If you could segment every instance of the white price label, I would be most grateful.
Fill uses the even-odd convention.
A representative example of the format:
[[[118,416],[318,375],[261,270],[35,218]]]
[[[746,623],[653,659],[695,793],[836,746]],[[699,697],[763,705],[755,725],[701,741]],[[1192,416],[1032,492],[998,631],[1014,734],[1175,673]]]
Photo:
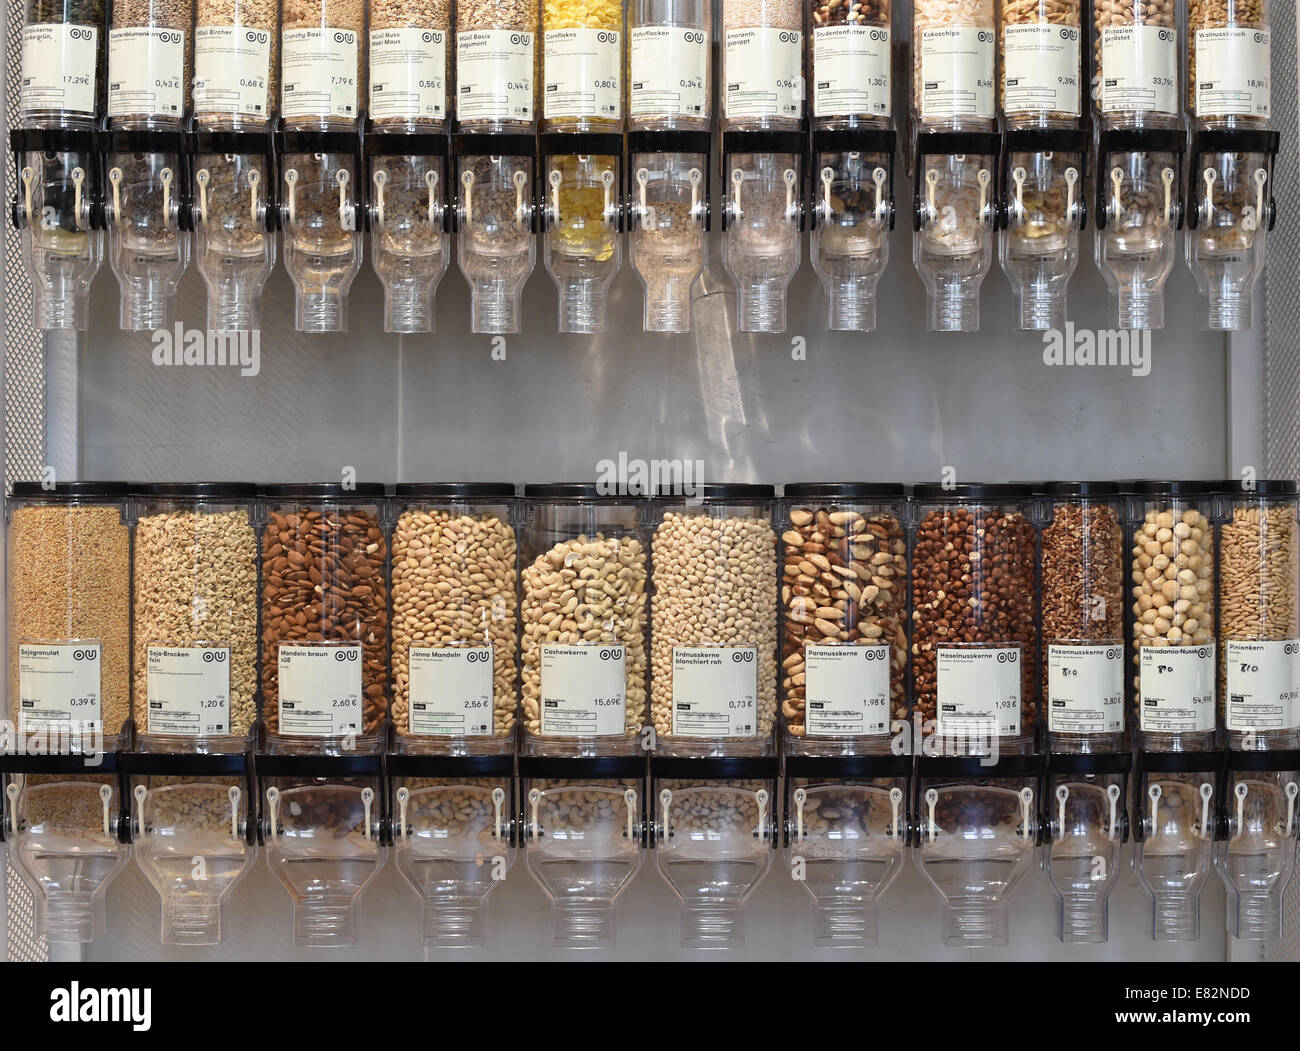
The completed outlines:
[[[540,665],[541,680],[540,709],[541,735],[587,737],[620,736],[626,732],[626,651],[623,645],[557,645],[545,644],[541,646]]]
[[[178,30],[142,27],[109,31],[108,116],[144,115],[180,118],[184,111],[185,33]]]
[[[1070,734],[1122,733],[1124,728],[1123,647],[1119,644],[1105,645],[1051,644],[1048,648],[1048,722],[1050,732]]]
[[[324,737],[358,734],[362,731],[362,673],[363,663],[362,646],[358,643],[313,645],[281,644],[278,649],[279,734]]]
[[[1139,704],[1141,729],[1146,732],[1211,732],[1215,726],[1215,645],[1178,647],[1164,646],[1140,646],[1140,695]]]
[[[1267,730],[1288,730],[1300,727],[1300,639],[1269,641],[1227,641],[1226,649],[1227,728],[1234,731]]]
[[[1025,25],[1008,25],[1004,27],[1004,108],[1007,113],[1037,113],[1048,112],[1080,116],[1080,29],[1043,22]]]
[[[891,34],[889,28],[843,25],[815,28],[813,34],[813,115],[820,117],[860,115],[887,117],[891,114]]]
[[[355,118],[358,112],[358,34],[353,31],[329,28],[285,29],[282,38],[281,73],[282,77],[282,115],[286,117],[315,116]]]
[[[534,87],[534,33],[505,30],[476,30],[457,33],[457,116],[460,121],[482,119],[531,121],[533,117]]]
[[[805,694],[805,724],[808,737],[843,737],[887,735],[890,730],[890,646],[886,644],[860,646],[818,645],[807,644],[804,649],[806,683]]]
[[[20,106],[23,111],[56,110],[71,114],[95,115],[96,106],[98,30],[94,27],[68,24],[36,23],[23,27],[22,35]]]
[[[1126,111],[1178,113],[1176,35],[1174,29],[1148,25],[1105,26],[1101,33],[1101,110],[1106,113]]]
[[[990,119],[994,117],[994,34],[992,30],[972,27],[922,29],[921,52],[921,114],[924,119],[959,116]]]
[[[195,53],[194,104],[197,112],[212,111],[266,118],[270,111],[269,84],[271,38],[270,31],[236,26],[200,26],[195,29]]]
[[[96,640],[70,642],[21,642],[18,647],[19,669],[19,734],[67,731],[71,724],[85,725],[102,722],[101,691],[102,644]]]
[[[804,83],[802,72],[802,32],[759,27],[727,29],[725,40],[725,115],[729,118],[764,117],[803,118]]]
[[[490,645],[442,647],[411,645],[409,651],[409,722],[411,734],[441,736],[487,736],[493,732],[493,650]]]
[[[544,39],[544,115],[546,119],[591,117],[615,120],[621,118],[621,59],[620,32],[612,30],[577,28],[546,31]]]
[[[172,646],[161,644],[146,646],[147,674],[147,733],[190,737],[227,735],[230,731],[230,697],[231,647]]]
[[[664,116],[706,117],[706,86],[708,75],[708,35],[706,31],[668,26],[648,26],[632,29],[630,35],[630,115],[634,118]]]
[[[1271,107],[1271,34],[1267,29],[1223,28],[1196,31],[1196,107],[1198,116],[1223,115],[1242,115],[1268,119]]]
[[[734,647],[674,647],[672,681],[673,694],[672,735],[680,737],[757,737],[757,645]]]
[[[1021,729],[1021,652],[1019,646],[975,648],[941,646],[936,649],[937,679],[937,733],[941,736],[1019,736]]]
[[[410,118],[443,119],[446,114],[446,33],[440,30],[428,29],[401,28],[371,30],[369,51],[370,117],[375,118]]]

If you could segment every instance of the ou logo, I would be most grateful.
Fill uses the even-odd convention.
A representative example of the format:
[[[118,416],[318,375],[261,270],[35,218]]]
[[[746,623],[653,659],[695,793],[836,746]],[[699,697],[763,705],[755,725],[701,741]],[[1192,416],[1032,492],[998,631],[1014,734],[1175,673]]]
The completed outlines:
[[[1121,652],[1119,647],[1110,647],[1106,653],[1106,658],[1109,660],[1118,660],[1121,656]]]
[[[979,31],[978,38],[981,43],[991,43],[993,39],[993,33],[986,31]]]
[[[203,661],[208,663],[219,662],[224,662],[227,658],[227,654],[225,650],[206,650],[203,654]]]
[[[797,34],[789,31],[784,31],[780,33],[779,39],[783,43],[793,43],[797,41]]]
[[[268,33],[251,30],[246,33],[246,38],[249,42],[259,44],[266,43],[268,39]]]
[[[436,33],[429,31],[427,31],[422,34],[422,41],[425,43],[430,43],[434,42],[436,38]]]
[[[611,649],[602,649],[599,653],[599,659],[603,661],[608,661],[616,659],[619,651]]]
[[[867,647],[866,652],[866,659],[870,661],[879,661],[885,659],[888,647],[883,645]]]
[[[471,662],[483,662],[488,659],[488,655],[486,651],[478,650],[470,650],[467,655],[467,660]]]
[[[1197,651],[1197,656],[1200,658],[1207,658],[1211,655],[1208,647],[1200,647]]]
[[[870,40],[877,42],[883,42],[888,39],[888,34],[886,31],[879,29],[873,29],[870,34]]]
[[[94,31],[87,28],[73,28],[70,33],[71,38],[81,40],[91,40],[94,36]]]
[[[739,651],[733,652],[732,659],[734,663],[751,663],[754,659],[754,651],[749,650],[745,651]]]
[[[516,33],[511,35],[511,43],[517,45],[526,45],[530,42],[527,34]]]
[[[611,43],[616,42],[616,34],[608,31],[599,31],[597,37],[597,41],[600,43]]]
[[[704,42],[704,33],[696,31],[689,31],[684,34],[684,40],[689,43],[700,44]]]
[[[356,661],[358,658],[358,653],[356,649],[351,648],[341,649],[335,652],[335,659],[338,661]]]
[[[352,35],[353,34],[339,31],[334,34],[334,39],[336,43],[352,43]]]
[[[1017,651],[1011,650],[1006,650],[998,652],[997,659],[998,663],[1014,663],[1018,659],[1018,655]]]
[[[87,661],[94,660],[97,652],[93,649],[78,649],[73,651],[73,659],[76,661]]]
[[[1172,30],[1163,29],[1159,31],[1158,38],[1161,42],[1168,42],[1174,39]]]
[[[1300,651],[1300,644],[1293,642],[1288,642],[1284,648],[1284,652],[1288,655],[1293,655]]]

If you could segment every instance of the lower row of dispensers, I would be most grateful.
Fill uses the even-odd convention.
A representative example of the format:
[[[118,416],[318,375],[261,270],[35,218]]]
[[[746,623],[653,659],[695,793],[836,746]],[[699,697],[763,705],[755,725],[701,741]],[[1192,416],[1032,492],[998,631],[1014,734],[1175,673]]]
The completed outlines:
[[[681,942],[690,948],[743,945],[745,903],[762,879],[787,877],[801,883],[812,899],[816,945],[854,947],[876,945],[878,905],[910,862],[940,895],[944,943],[966,947],[1007,945],[1013,893],[1037,863],[1047,872],[1059,902],[1057,937],[1070,944],[1106,941],[1108,897],[1129,859],[1152,903],[1151,936],[1164,942],[1198,939],[1200,895],[1216,871],[1227,888],[1227,930],[1239,938],[1271,942],[1282,934],[1282,896],[1296,869],[1300,753],[1141,753],[1112,755],[1009,756],[993,762],[940,756],[847,758],[760,757],[708,760],[624,757],[597,758],[411,757],[199,756],[108,754],[94,767],[80,757],[14,757],[5,759],[4,828],[9,856],[36,899],[38,931],[52,942],[88,942],[106,932],[106,890],[133,857],[162,899],[162,942],[201,946],[221,942],[223,908],[260,853],[293,900],[293,943],[322,947],[354,944],[363,891],[392,858],[420,906],[425,946],[476,947],[486,939],[488,899],[499,882],[520,877],[518,861],[551,901],[557,947],[609,947],[615,938],[615,903],[643,866],[654,866],[681,900]]]

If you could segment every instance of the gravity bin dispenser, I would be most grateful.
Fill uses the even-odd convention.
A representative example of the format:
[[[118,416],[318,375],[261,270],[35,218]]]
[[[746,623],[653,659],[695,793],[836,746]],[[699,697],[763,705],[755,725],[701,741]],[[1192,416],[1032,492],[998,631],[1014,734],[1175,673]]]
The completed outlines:
[[[1201,328],[1229,330],[1248,329],[1253,326],[1252,300],[1256,281],[1264,266],[1266,237],[1276,224],[1277,213],[1272,178],[1281,137],[1277,131],[1238,129],[1206,129],[1193,133],[1188,184],[1186,252],[1198,289],[1198,317]]]
[[[358,905],[362,892],[387,861],[387,847],[383,844],[385,780],[379,755],[323,756],[258,754],[256,761],[259,789],[262,840],[270,868],[293,899],[293,944],[308,947],[342,947],[355,944],[359,935]]]
[[[476,333],[518,333],[521,329],[520,303],[523,288],[536,263],[536,213],[534,205],[534,174],[537,161],[537,141],[534,133],[461,133],[453,136],[453,151],[456,161],[456,207],[453,220],[457,238],[458,263],[471,291],[471,330]]]
[[[1037,756],[1006,756],[994,762],[976,757],[923,756],[918,760],[913,807],[916,827],[913,861],[943,900],[942,941],[956,947],[1007,946],[1009,938],[1009,899],[1033,864],[1039,840],[1040,822],[1039,805],[1044,763]]]
[[[1282,897],[1296,870],[1297,836],[1300,815],[1300,750],[1278,751],[1229,751],[1224,779],[1223,833],[1216,845],[1215,865],[1228,890],[1227,927],[1233,937],[1264,942],[1277,941],[1282,935]]]
[[[791,875],[812,897],[814,908],[814,942],[818,947],[861,948],[877,945],[877,906],[904,867],[911,834],[908,815],[912,768],[912,756],[790,756],[786,758],[784,839],[786,859]]]
[[[34,292],[33,323],[37,329],[83,329],[87,328],[89,285],[100,266],[103,252],[102,215],[95,133],[89,128],[16,129],[11,132],[10,142],[14,163],[16,191],[11,214],[14,226],[21,232],[24,259]]]
[[[1153,902],[1152,937],[1158,941],[1183,942],[1200,938],[1200,896],[1213,868],[1214,842],[1219,826],[1217,796],[1224,753],[1216,751],[1154,752],[1142,750],[1137,753],[1134,807],[1134,869]]]
[[[384,331],[400,333],[430,332],[434,330],[434,295],[450,261],[450,227],[449,182],[447,178],[448,137],[441,132],[412,133],[382,129],[369,132],[364,139],[369,200],[366,215],[371,245],[371,262],[384,291]]]
[[[1107,942],[1109,898],[1121,871],[1121,849],[1130,834],[1127,806],[1131,754],[1125,753],[1067,753],[1050,755],[1045,806],[1043,864],[1057,897],[1059,921],[1058,938],[1067,944]]]
[[[256,823],[252,819],[253,796],[247,754],[207,755],[145,753],[124,755],[122,761],[130,790],[131,828],[136,863],[161,897],[161,943],[206,947],[221,943],[223,911],[232,891],[248,872],[256,858]]]
[[[740,949],[744,946],[744,904],[769,870],[778,841],[777,808],[778,757],[770,756],[691,758],[656,756],[651,759],[654,852],[656,867],[681,901],[681,945],[686,948]]]
[[[541,210],[545,265],[559,291],[558,331],[562,333],[595,333],[605,331],[607,291],[620,266],[623,225],[622,188],[623,138],[619,133],[555,131],[540,135],[543,206]]]
[[[35,906],[34,935],[53,943],[87,944],[106,932],[105,900],[107,888],[126,866],[130,853],[117,753],[95,755],[28,756],[7,754],[0,758],[0,773],[4,776],[4,834],[8,857],[31,893]]]
[[[1086,226],[1087,211],[1083,180],[1088,147],[1081,130],[1025,129],[1008,131],[1004,141],[1000,235],[1002,265],[1016,295],[1019,314],[1018,327],[1023,330],[1062,329],[1066,321],[1068,284],[1078,262],[1080,233]]]
[[[520,756],[519,763],[522,844],[527,868],[553,905],[554,945],[565,948],[610,948],[615,941],[615,902],[642,866],[646,844],[645,791],[645,760],[639,756],[570,757]]]
[[[781,333],[786,330],[787,288],[799,265],[801,234],[804,227],[804,200],[805,136],[798,131],[768,131],[728,130],[722,134],[723,212],[723,261],[734,282],[738,298],[739,331],[749,333]]]
[[[684,131],[633,131],[628,134],[628,182],[627,191],[631,260],[644,290],[643,328],[650,332],[685,333],[691,329],[691,288],[707,257],[706,235],[711,226],[710,200],[711,140],[708,132]]]
[[[208,290],[207,327],[213,331],[257,331],[260,327],[260,297],[276,260],[276,211],[272,201],[274,161],[268,131],[207,130],[200,127],[189,136],[189,164],[192,182],[190,194],[195,261]]]
[[[913,249],[914,264],[926,288],[929,305],[929,330],[970,332],[979,330],[979,290],[991,267],[998,208],[997,173],[1001,152],[1001,137],[995,132],[925,132],[917,135],[914,154]]]
[[[816,127],[812,133],[813,199],[809,212],[812,263],[826,291],[829,302],[828,329],[872,332],[876,326],[876,287],[888,261],[889,232],[893,230],[896,212],[893,187],[896,134],[892,129]]]
[[[514,763],[512,755],[411,755],[390,755],[387,768],[392,801],[392,844],[398,870],[420,899],[423,944],[439,948],[473,948],[483,945],[487,934],[487,900],[492,891],[505,880],[515,858],[516,821]]]
[[[352,282],[360,269],[362,254],[362,188],[358,182],[363,171],[360,135],[354,127],[344,130],[279,130],[275,136],[278,197],[285,266],[295,287],[295,328],[306,333],[347,332],[347,299]]]

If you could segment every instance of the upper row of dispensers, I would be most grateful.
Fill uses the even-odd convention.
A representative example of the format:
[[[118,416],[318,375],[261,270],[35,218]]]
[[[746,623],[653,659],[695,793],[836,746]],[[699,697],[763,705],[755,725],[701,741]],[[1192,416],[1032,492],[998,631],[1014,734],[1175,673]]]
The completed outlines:
[[[148,331],[171,326],[173,295],[193,253],[207,286],[211,330],[258,328],[258,296],[275,262],[278,230],[296,293],[296,327],[307,332],[345,331],[347,295],[369,230],[372,264],[385,289],[385,329],[404,333],[433,329],[433,297],[456,233],[459,266],[471,288],[474,332],[519,332],[521,289],[535,265],[539,232],[546,267],[558,286],[560,332],[600,332],[625,230],[644,293],[647,331],[689,331],[691,286],[706,263],[712,169],[719,171],[724,263],[738,290],[740,331],[783,332],[786,289],[800,262],[801,230],[811,228],[811,258],[829,296],[828,328],[870,331],[895,214],[894,10],[890,0],[724,0],[717,21],[704,0],[506,0],[408,5],[386,0],[118,0],[106,18],[102,0],[28,0],[22,42],[21,127],[11,135],[19,178],[14,209],[34,283],[37,328],[85,328],[89,284],[101,261],[103,229],[122,294],[121,327]],[[1025,330],[1063,327],[1067,289],[1089,213],[1118,328],[1159,329],[1180,227],[1207,329],[1249,328],[1252,294],[1276,211],[1270,182],[1279,139],[1270,129],[1268,0],[1212,4],[1199,0],[1093,0],[1092,56],[1087,55],[1085,0],[913,0],[907,162],[912,176],[913,259],[927,289],[931,331],[978,330],[980,287],[991,266],[995,236]],[[720,143],[713,138],[713,44],[719,53]]]

